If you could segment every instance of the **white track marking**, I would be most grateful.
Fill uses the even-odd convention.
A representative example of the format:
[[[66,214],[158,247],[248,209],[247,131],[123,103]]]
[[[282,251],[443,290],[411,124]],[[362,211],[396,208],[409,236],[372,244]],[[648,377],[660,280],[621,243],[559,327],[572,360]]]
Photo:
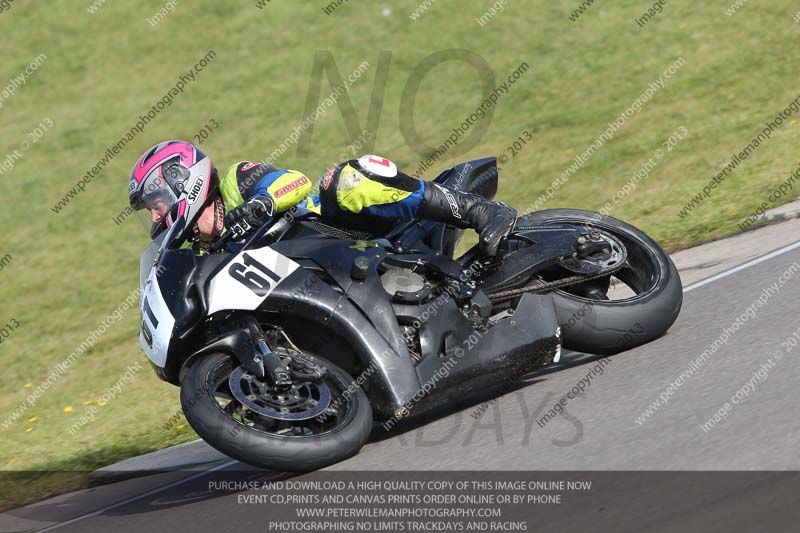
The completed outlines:
[[[152,490],[146,492],[105,507],[93,512],[72,519],[65,522],[52,525],[43,529],[35,530],[38,533],[42,533],[75,523],[79,521],[99,515],[105,512],[163,491],[176,486],[180,485],[216,471],[222,470],[239,462],[240,461],[232,460],[212,468]]]
[[[690,285],[684,288],[683,291],[685,293],[736,273],[780,255],[795,249],[800,248],[800,241],[784,247],[735,267]]]

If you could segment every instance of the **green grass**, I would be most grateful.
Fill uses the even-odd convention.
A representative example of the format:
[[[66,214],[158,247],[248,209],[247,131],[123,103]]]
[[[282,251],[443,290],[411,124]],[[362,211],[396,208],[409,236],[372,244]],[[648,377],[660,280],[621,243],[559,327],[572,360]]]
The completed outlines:
[[[49,372],[84,340],[137,286],[138,254],[148,241],[134,217],[117,226],[112,220],[126,205],[126,178],[136,157],[149,146],[168,137],[190,139],[212,117],[221,125],[203,145],[221,168],[238,160],[266,158],[302,120],[315,50],[330,50],[344,77],[366,59],[372,66],[348,94],[363,127],[366,123],[380,50],[391,50],[391,63],[374,150],[413,172],[424,155],[409,148],[401,132],[399,110],[404,87],[413,69],[432,52],[453,48],[472,49],[485,59],[501,81],[523,60],[532,67],[499,103],[484,138],[466,155],[453,150],[433,167],[428,177],[463,159],[501,153],[525,130],[536,131],[536,141],[504,165],[499,198],[525,210],[677,56],[688,63],[565,184],[545,207],[600,208],[680,125],[691,132],[611,214],[634,223],[673,250],[736,232],[736,227],[797,164],[796,149],[800,126],[785,124],[685,221],[675,215],[776,113],[797,96],[800,27],[791,20],[797,6],[787,0],[746,4],[733,18],[723,15],[731,2],[671,3],[641,30],[634,21],[644,9],[640,1],[597,3],[574,23],[567,18],[579,0],[540,1],[510,0],[503,11],[481,28],[475,21],[492,3],[439,0],[415,23],[407,18],[416,2],[348,2],[327,17],[322,11],[325,1],[294,2],[275,0],[259,11],[254,2],[204,1],[180,5],[154,29],[145,22],[165,3],[158,1],[108,2],[92,15],[85,11],[90,1],[34,3],[17,2],[0,16],[3,53],[0,81],[17,75],[42,51],[49,59],[0,109],[0,162],[47,116],[56,125],[2,176],[0,257],[14,255],[0,273],[0,325],[14,318],[22,325],[0,347],[4,376],[0,384],[0,412],[5,418]],[[67,431],[118,378],[128,365],[144,359],[137,342],[137,310],[129,311],[8,430],[0,429],[0,468],[10,471],[68,471],[72,474],[3,485],[6,501],[15,504],[86,484],[85,472],[129,456],[196,438],[189,428],[163,430],[162,425],[178,408],[178,389],[159,382],[146,365],[116,398],[101,407],[96,419],[74,437]],[[438,64],[421,83],[414,114],[415,128],[429,145],[439,145],[481,101],[480,82],[473,68],[460,61]],[[49,210],[126,130],[211,48],[217,59],[59,215]],[[319,177],[351,141],[338,107],[316,122],[308,155],[289,150],[278,163]],[[323,97],[331,91],[326,79],[322,87]]]

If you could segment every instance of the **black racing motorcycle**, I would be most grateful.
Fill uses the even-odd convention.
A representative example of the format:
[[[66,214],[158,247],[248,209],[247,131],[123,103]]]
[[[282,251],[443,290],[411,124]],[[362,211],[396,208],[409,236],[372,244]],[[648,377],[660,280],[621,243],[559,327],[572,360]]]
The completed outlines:
[[[659,338],[675,322],[682,303],[681,280],[669,256],[647,234],[617,219],[582,210],[552,209],[521,216],[495,257],[482,257],[474,247],[455,259],[453,254],[463,231],[438,222],[416,220],[396,225],[387,233],[375,234],[339,227],[304,209],[296,209],[265,225],[239,245],[220,239],[209,254],[197,255],[185,247],[189,223],[180,217],[152,243],[142,258],[141,344],[160,379],[181,387],[181,403],[188,422],[205,441],[227,455],[256,466],[288,471],[309,471],[337,462],[357,453],[370,435],[375,421],[391,428],[560,360],[562,347],[589,354],[613,354]],[[452,167],[434,179],[438,183],[493,199],[499,182],[495,158],[483,158]]]

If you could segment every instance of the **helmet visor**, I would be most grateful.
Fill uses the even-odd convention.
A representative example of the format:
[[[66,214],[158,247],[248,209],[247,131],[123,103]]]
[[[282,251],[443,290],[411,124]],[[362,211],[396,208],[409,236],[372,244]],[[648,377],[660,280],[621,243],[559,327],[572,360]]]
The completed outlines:
[[[160,189],[136,198],[133,204],[134,210],[141,210],[145,209],[151,211],[157,211],[162,218],[167,213],[172,205],[178,201],[172,189],[167,188],[165,189]]]
[[[131,196],[131,204],[133,208],[137,210],[144,209],[163,208],[162,204],[166,202],[167,204],[162,214],[162,216],[177,199],[173,188],[165,177],[162,176],[161,167],[148,175],[139,187],[135,195]]]
[[[169,210],[178,200],[170,188],[157,190],[136,199],[133,206],[136,211],[136,215],[142,226],[150,237],[153,237],[157,227],[166,228],[166,225],[162,223]]]

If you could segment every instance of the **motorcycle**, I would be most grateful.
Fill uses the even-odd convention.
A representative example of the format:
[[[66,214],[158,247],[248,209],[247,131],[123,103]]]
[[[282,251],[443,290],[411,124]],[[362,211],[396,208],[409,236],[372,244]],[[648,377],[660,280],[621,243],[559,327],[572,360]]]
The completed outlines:
[[[494,257],[482,257],[475,247],[454,258],[462,231],[440,222],[417,220],[399,224],[381,235],[335,225],[306,210],[297,208],[264,225],[241,244],[222,236],[209,253],[199,255],[184,247],[191,222],[180,216],[146,250],[141,261],[141,345],[160,379],[180,387],[183,412],[195,432],[217,450],[251,465],[286,471],[307,471],[333,464],[357,453],[380,422],[385,430],[430,414],[441,408],[560,361],[563,349],[608,356],[652,341],[665,333],[678,316],[682,302],[681,278],[668,255],[645,232],[611,217],[576,209],[552,209],[522,215]],[[466,162],[442,172],[434,182],[494,199],[499,183],[495,157]],[[615,299],[619,286],[628,291]]]

